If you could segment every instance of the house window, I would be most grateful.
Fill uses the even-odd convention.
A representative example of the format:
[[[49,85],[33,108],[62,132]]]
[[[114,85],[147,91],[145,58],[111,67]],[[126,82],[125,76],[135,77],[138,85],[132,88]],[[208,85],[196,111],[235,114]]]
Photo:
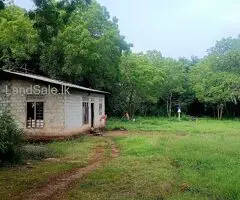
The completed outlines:
[[[102,115],[103,113],[103,104],[101,102],[99,105],[99,115]]]
[[[44,103],[42,102],[27,102],[27,128],[43,128],[44,126]]]
[[[89,103],[87,102],[83,102],[82,105],[83,111],[82,109],[83,113],[83,117],[82,115],[83,119],[83,124],[89,124]]]

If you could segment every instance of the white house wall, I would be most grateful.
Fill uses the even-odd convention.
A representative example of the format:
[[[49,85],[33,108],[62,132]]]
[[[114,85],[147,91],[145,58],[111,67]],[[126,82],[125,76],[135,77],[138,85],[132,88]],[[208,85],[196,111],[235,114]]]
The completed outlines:
[[[42,98],[40,100],[32,99],[23,94],[24,95],[11,95],[11,112],[15,120],[21,128],[23,128],[29,136],[50,136],[61,135],[64,129],[64,96],[60,95],[54,95],[50,94],[46,95]],[[27,112],[27,102],[31,102],[32,101],[40,101],[44,103],[44,128],[40,129],[33,129],[35,128],[30,129],[26,128]],[[37,84],[41,86],[41,87],[45,87],[45,85],[41,84],[38,82],[34,82],[23,80],[15,80],[15,79],[11,81],[12,83],[12,87],[21,88],[19,87],[26,88],[28,87],[32,84]]]
[[[102,126],[102,121],[100,121],[101,117],[105,114],[105,100],[104,95],[98,94],[92,94],[91,97],[92,98],[94,99],[94,127],[97,128],[101,126]],[[103,105],[102,106],[102,115],[99,115],[99,104],[101,101]]]
[[[23,80],[14,78],[14,79],[0,82],[0,113],[5,106],[9,109],[15,120],[18,124],[20,128],[24,129],[28,137],[41,137],[45,138],[50,137],[57,137],[74,135],[91,129],[91,102],[95,103],[94,104],[94,127],[97,128],[103,125],[100,120],[105,113],[105,95],[85,92],[76,91],[69,94],[71,95],[53,95],[49,94],[44,96],[40,101],[44,102],[44,128],[35,129],[33,128],[26,128],[27,120],[27,102],[32,102],[31,97],[24,95],[16,95],[6,96],[5,88],[7,84],[10,91],[12,87],[20,88],[26,88],[32,85],[38,84],[42,87],[46,87],[47,84],[42,83],[38,81],[30,80]],[[83,121],[82,116],[83,115],[82,108],[83,97],[88,97],[89,109],[89,125],[83,125]],[[103,112],[101,116],[99,114],[99,102],[102,101],[103,107],[102,105]]]
[[[65,129],[75,129],[80,127],[83,125],[82,122],[82,95],[80,94],[73,94],[69,95],[66,95],[65,98]]]
[[[104,95],[96,94],[90,94],[82,92],[83,93],[76,93],[75,91],[75,94],[67,95],[65,97],[65,130],[77,129],[78,128],[84,126],[90,128],[91,124],[91,103],[94,103],[94,127],[98,127],[101,126],[100,118],[103,117],[99,115],[99,105],[100,99],[102,100],[103,108],[103,116],[105,112],[105,106]],[[82,103],[84,102],[88,102],[89,106],[89,122],[87,125],[83,125],[83,112]]]

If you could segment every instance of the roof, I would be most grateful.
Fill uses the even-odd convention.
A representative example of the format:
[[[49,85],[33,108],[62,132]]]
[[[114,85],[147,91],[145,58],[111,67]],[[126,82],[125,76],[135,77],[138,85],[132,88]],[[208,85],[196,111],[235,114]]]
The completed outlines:
[[[62,81],[57,80],[48,78],[43,76],[31,74],[22,73],[18,72],[15,72],[7,70],[1,70],[7,73],[24,77],[41,81],[54,84],[61,85],[68,87],[77,89],[85,91],[87,91],[95,93],[109,94],[109,93],[104,91],[92,89],[88,88],[73,84]]]

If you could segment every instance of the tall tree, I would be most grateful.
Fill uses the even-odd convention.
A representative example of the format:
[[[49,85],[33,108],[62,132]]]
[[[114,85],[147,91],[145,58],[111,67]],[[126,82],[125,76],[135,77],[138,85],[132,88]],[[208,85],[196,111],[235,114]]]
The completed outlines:
[[[164,76],[164,81],[162,85],[159,89],[159,94],[161,99],[165,102],[167,114],[170,117],[172,113],[173,109],[172,110],[173,105],[181,104],[180,103],[180,95],[183,94],[184,90],[185,76],[185,72],[184,65],[181,63],[172,59],[164,59],[164,61],[159,67],[159,69],[163,72]]]
[[[39,36],[37,49],[37,53],[32,56],[31,63],[34,63],[37,73],[40,73],[44,75],[49,75],[54,74],[54,77],[58,77],[59,73],[56,73],[61,69],[57,69],[43,70],[42,67],[41,58],[46,57],[50,62],[50,58],[55,65],[59,65],[61,66],[63,54],[62,50],[56,48],[56,41],[59,35],[65,28],[69,21],[69,19],[75,10],[80,7],[83,9],[88,6],[92,2],[89,0],[61,0],[57,1],[53,0],[34,0],[36,8],[28,12],[30,19],[34,21],[34,27],[37,32]],[[51,55],[56,55],[51,58],[49,56]]]
[[[130,49],[129,45],[125,42],[123,37],[120,34],[116,20],[111,20],[108,12],[105,7],[101,7],[98,3],[94,2],[85,10],[79,8],[75,11],[69,21],[69,23],[61,33],[57,37],[49,51],[47,51],[41,56],[42,69],[45,70],[51,66],[49,72],[53,72],[52,76],[60,74],[64,79],[78,83],[88,87],[93,87],[101,89],[111,90],[113,84],[119,76],[119,63],[122,52]],[[62,56],[58,56],[62,53]]]
[[[37,48],[37,32],[34,30],[32,22],[29,19],[24,10],[18,7],[14,6],[7,6],[4,10],[0,10],[0,21],[1,19],[0,28],[0,55],[1,65],[5,67],[10,68],[24,67],[28,65],[29,61],[34,53],[36,52]]]
[[[221,40],[216,42],[215,46],[209,49],[208,51],[209,55],[211,55],[220,56],[225,54],[230,51],[235,50],[240,50],[240,35],[236,38],[231,38],[233,37],[225,38],[221,39]]]
[[[58,35],[59,31],[61,31],[68,22],[69,18],[70,18],[72,13],[78,8],[80,7],[84,7],[92,1],[86,0],[62,0],[58,1],[52,0],[34,0],[35,5],[37,9],[29,11],[29,15],[31,19],[35,20],[35,22],[34,27],[37,29],[42,43],[51,43],[52,39]]]
[[[191,71],[191,75],[192,85],[198,99],[203,102],[213,105],[217,111],[217,115],[218,119],[222,119],[224,108],[227,102],[234,102],[236,103],[240,96],[240,79],[239,75],[225,71],[217,71],[214,67],[215,63],[218,58],[212,56],[207,58]]]
[[[163,81],[163,75],[159,69],[151,64],[148,59],[146,55],[140,54],[125,54],[121,60],[121,74],[120,91],[125,100],[125,111],[129,112],[130,117],[134,116],[136,110],[138,110],[142,102],[148,102],[157,103],[159,96],[158,91]]]

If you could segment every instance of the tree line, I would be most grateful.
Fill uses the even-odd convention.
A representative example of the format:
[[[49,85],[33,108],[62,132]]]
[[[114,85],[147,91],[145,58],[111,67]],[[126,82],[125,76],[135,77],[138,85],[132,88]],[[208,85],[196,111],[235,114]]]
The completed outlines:
[[[160,51],[152,50],[142,53],[134,53],[130,50],[133,44],[128,43],[120,33],[116,16],[111,18],[107,9],[95,1],[87,0],[34,0],[35,5],[34,9],[27,11],[15,5],[11,1],[4,0],[0,2],[0,67],[9,69],[26,71],[70,82],[84,86],[108,91],[112,94],[107,97],[107,111],[110,115],[122,116],[124,112],[128,112],[130,116],[138,115],[173,116],[179,106],[185,114],[200,116],[210,116],[220,119],[224,116],[229,117],[240,117],[239,101],[240,97],[240,37],[234,38],[225,38],[217,42],[215,46],[209,49],[207,54],[202,60],[192,55],[191,59],[183,58],[176,59],[163,57]]]

